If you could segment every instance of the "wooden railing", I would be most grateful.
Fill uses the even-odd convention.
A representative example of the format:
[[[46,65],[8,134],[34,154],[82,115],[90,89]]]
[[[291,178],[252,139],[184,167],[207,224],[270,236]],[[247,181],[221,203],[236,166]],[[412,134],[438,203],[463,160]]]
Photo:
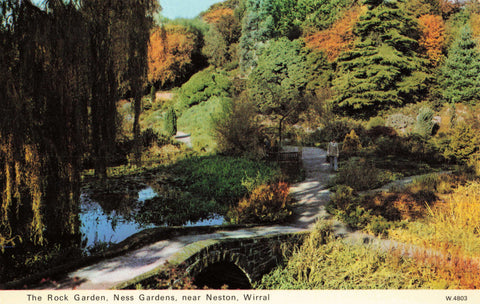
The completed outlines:
[[[302,152],[300,151],[298,152],[268,152],[267,155],[268,159],[271,160],[281,162],[300,162],[302,158]]]

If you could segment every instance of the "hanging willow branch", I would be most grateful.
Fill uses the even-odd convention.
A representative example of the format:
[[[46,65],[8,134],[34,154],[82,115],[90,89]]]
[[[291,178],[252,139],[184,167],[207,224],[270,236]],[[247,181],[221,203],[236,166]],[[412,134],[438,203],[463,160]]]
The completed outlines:
[[[100,177],[105,175],[111,149],[115,142],[116,128],[116,103],[120,95],[121,81],[130,83],[132,92],[141,92],[146,71],[146,49],[148,41],[148,28],[156,5],[154,0],[105,1],[101,0],[85,0],[73,1],[47,0],[44,9],[40,9],[27,0],[0,0],[0,139],[0,192],[2,200],[0,211],[0,245],[19,239],[30,240],[33,244],[62,243],[77,242],[79,237],[78,206],[80,194],[80,174],[82,161],[86,154],[94,155],[96,172]]]

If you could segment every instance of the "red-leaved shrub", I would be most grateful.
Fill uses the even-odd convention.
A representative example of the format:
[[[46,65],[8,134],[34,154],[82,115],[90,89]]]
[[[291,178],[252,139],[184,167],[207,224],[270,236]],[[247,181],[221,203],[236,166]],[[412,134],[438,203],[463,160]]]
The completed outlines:
[[[253,190],[249,197],[241,200],[238,205],[230,210],[228,214],[228,217],[232,223],[268,223],[281,222],[287,219],[292,213],[291,207],[293,203],[293,199],[289,194],[289,185],[283,181],[278,183],[269,185],[262,185]]]

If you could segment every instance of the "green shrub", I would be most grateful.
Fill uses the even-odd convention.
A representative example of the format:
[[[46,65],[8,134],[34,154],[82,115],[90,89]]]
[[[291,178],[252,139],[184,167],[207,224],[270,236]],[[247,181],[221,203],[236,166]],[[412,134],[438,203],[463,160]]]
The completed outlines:
[[[140,117],[140,123],[143,130],[150,128],[154,130],[156,133],[161,134],[165,134],[165,116],[162,110],[153,110],[153,108],[149,110],[142,113]]]
[[[443,154],[445,158],[457,162],[461,164],[466,164],[472,155],[473,157],[479,149],[480,140],[476,130],[472,129],[471,125],[464,123],[460,123],[455,126],[452,133],[449,136],[446,147]]]
[[[372,217],[371,211],[366,209],[360,205],[352,204],[348,206],[343,210],[337,210],[335,216],[340,220],[346,224],[349,228],[356,229],[363,229],[369,224]]]
[[[209,157],[193,157],[178,162],[168,168],[173,175],[178,176],[177,183],[186,191],[193,193],[205,200],[214,200],[223,205],[232,205],[236,203],[243,197],[247,196],[249,192],[243,181],[249,179],[256,179],[264,181],[266,183],[273,183],[279,181],[282,177],[280,169],[268,163],[242,158],[219,156],[211,156]]]
[[[173,108],[170,108],[166,113],[166,115],[164,123],[164,127],[165,131],[168,136],[174,136],[177,132],[177,119],[175,111]]]
[[[408,159],[415,162],[422,161],[429,163],[435,163],[441,161],[441,156],[435,145],[434,145],[423,137],[417,134],[411,134],[407,136],[380,136],[374,141],[375,147],[375,154],[383,158],[390,156],[400,157],[402,159]]]
[[[288,217],[292,215],[292,208],[293,200],[289,193],[289,184],[282,182],[269,185],[261,185],[252,192],[249,197],[241,200],[238,205],[230,210],[227,215],[231,223],[237,224],[242,223],[277,223],[285,221]]]
[[[469,156],[469,159],[467,163],[470,168],[476,176],[480,176],[480,153],[477,152]]]
[[[156,99],[156,93],[155,86],[152,85],[150,89],[150,101],[151,103],[155,103]]]
[[[414,179],[410,187],[427,191],[437,192],[443,194],[451,193],[460,185],[465,184],[466,177],[461,175],[457,175],[445,173],[440,174],[436,173],[433,173],[420,176]]]
[[[433,117],[434,113],[431,109],[427,107],[424,107],[420,109],[419,113],[416,118],[415,128],[415,132],[424,137],[433,135],[432,134],[434,125]]]
[[[385,157],[389,155],[397,155],[399,150],[400,150],[400,141],[399,139],[394,137],[394,138],[386,136],[381,136],[376,139],[374,143],[375,145],[375,151],[376,155],[383,157]]]
[[[381,171],[374,166],[373,162],[358,158],[350,158],[345,164],[343,164],[340,168],[335,180],[336,183],[346,185],[358,191],[365,190],[374,189],[380,186],[387,181],[383,179],[380,175]]]
[[[328,203],[326,208],[329,213],[334,214],[336,209],[346,209],[347,206],[358,203],[358,197],[354,194],[354,190],[351,187],[343,185],[339,185],[333,188],[333,192]]]
[[[176,100],[175,107],[178,113],[182,113],[189,108],[207,101],[213,97],[221,97],[223,98],[232,96],[231,89],[232,83],[227,74],[219,73],[212,69],[207,69],[192,76],[189,81],[182,85],[177,95]]]
[[[374,126],[367,131],[367,135],[373,140],[375,140],[382,136],[384,137],[393,138],[397,136],[397,133],[394,128],[390,127],[382,126]]]
[[[358,136],[355,132],[356,131],[352,129],[350,133],[345,136],[342,147],[342,152],[348,155],[354,155],[358,153],[362,148],[362,146],[360,140]]]
[[[369,130],[375,127],[381,127],[385,126],[385,121],[382,117],[378,116],[374,117],[373,117],[368,121],[367,126],[367,130]]]
[[[247,156],[258,157],[264,154],[263,143],[260,123],[258,122],[256,110],[256,106],[245,98],[240,98],[235,101],[227,104],[225,111],[222,115],[214,119],[214,130],[216,137],[219,152],[226,155],[235,156]]]
[[[370,222],[365,227],[368,232],[371,233],[376,236],[387,237],[389,232],[389,229],[394,225],[381,216],[374,216],[370,218]]]
[[[153,129],[149,128],[148,128],[141,133],[141,138],[143,147],[149,147],[153,144],[158,142],[159,138],[159,136]]]
[[[362,138],[365,133],[364,127],[359,124],[351,121],[345,120],[332,120],[325,124],[325,125],[320,131],[318,135],[318,141],[329,142],[334,139],[339,142],[344,139],[346,135],[350,133],[352,129],[356,131],[354,132]]]
[[[343,185],[339,185],[335,187],[334,192],[327,205],[326,209],[329,213],[334,215],[343,222],[353,229],[364,229],[369,222],[370,217],[372,216],[370,211],[361,206],[361,199],[356,195],[351,187]]]

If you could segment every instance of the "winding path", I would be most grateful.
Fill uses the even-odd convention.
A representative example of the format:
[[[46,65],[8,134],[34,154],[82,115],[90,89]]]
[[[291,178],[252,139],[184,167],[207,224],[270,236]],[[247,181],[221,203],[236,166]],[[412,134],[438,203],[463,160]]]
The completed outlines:
[[[330,194],[329,190],[325,188],[328,180],[333,176],[329,169],[329,165],[325,163],[326,152],[318,148],[302,148],[302,160],[306,173],[306,179],[302,182],[296,184],[291,187],[291,192],[297,200],[293,220],[287,225],[264,226],[230,231],[220,229],[213,233],[179,236],[166,240],[159,241],[128,253],[124,255],[104,260],[95,264],[68,273],[65,279],[54,282],[48,282],[37,287],[39,289],[108,289],[154,269],[160,266],[177,252],[188,245],[203,240],[229,238],[240,238],[283,233],[311,230],[319,218],[330,218],[324,207],[328,201]],[[351,240],[366,243],[380,242],[380,246],[393,246],[388,240],[380,240],[359,232],[351,232],[341,223],[335,220],[334,225],[335,234]],[[299,148],[292,147],[288,149],[294,150]]]

